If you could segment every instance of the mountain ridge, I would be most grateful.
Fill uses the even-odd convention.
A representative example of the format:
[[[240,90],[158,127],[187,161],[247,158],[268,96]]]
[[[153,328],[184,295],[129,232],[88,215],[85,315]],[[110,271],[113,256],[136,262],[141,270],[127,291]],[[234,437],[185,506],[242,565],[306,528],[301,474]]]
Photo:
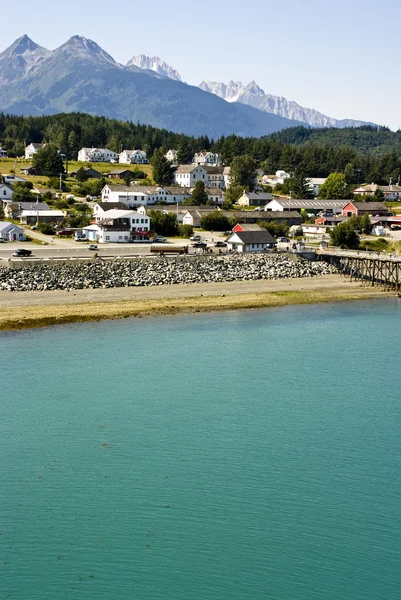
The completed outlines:
[[[299,121],[307,125],[318,128],[325,127],[343,128],[348,127],[359,127],[365,125],[374,125],[374,123],[359,120],[349,119],[336,119],[323,114],[315,109],[306,108],[293,101],[289,101],[285,97],[266,94],[262,88],[254,81],[246,85],[239,81],[235,82],[231,81],[227,84],[220,82],[202,81],[199,85],[200,89],[215,94],[229,102],[238,102],[252,106],[262,111]]]
[[[234,134],[245,137],[252,136],[258,137],[300,124],[299,122],[264,113],[255,108],[238,103],[229,103],[215,95],[151,71],[118,63],[96,43],[82,36],[74,36],[53,51],[43,49],[23,35],[23,48],[18,49],[18,40],[0,55],[5,65],[9,62],[18,63],[20,54],[34,52],[38,59],[32,66],[25,59],[21,69],[13,73],[12,69],[7,72],[7,81],[0,85],[0,111],[31,116],[48,115],[63,112],[86,112],[93,115],[104,116],[125,121],[135,121],[191,135],[207,135],[211,137]]]

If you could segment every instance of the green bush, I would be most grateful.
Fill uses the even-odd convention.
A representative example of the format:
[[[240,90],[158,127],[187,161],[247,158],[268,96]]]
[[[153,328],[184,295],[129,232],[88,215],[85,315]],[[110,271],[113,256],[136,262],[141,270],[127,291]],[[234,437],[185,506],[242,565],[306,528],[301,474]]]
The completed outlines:
[[[54,225],[55,224],[49,223],[40,222],[39,224],[38,222],[38,230],[42,233],[48,235],[53,235],[55,234],[55,230]]]
[[[178,227],[178,235],[183,238],[188,238],[192,236],[193,234],[193,227],[190,225],[179,224]]]

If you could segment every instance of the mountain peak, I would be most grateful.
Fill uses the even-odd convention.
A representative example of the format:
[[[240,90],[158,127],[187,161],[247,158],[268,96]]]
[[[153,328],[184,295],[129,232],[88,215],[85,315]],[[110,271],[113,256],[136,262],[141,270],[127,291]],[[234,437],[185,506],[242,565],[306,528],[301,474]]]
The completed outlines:
[[[78,35],[74,35],[54,52],[59,56],[67,55],[74,59],[92,63],[93,64],[105,65],[106,64],[116,66],[117,64],[115,60],[95,42],[83,36]]]
[[[28,51],[34,51],[41,47],[33,41],[27,34],[25,34],[19,38],[10,46],[9,50],[12,50],[16,54],[22,54]]]
[[[0,54],[0,83],[8,84],[18,80],[30,74],[47,58],[51,55],[51,51],[44,48],[35,43],[25,34],[13,42],[13,44]]]
[[[143,54],[135,56],[127,62],[127,67],[135,66],[141,69],[154,71],[160,75],[164,76],[177,81],[182,81],[180,74],[168,64],[158,57],[149,57]]]

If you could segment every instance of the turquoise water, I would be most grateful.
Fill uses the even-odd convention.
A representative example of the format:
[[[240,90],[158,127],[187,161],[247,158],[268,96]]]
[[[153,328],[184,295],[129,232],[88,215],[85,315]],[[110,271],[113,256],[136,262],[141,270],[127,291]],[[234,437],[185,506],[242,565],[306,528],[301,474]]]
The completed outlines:
[[[84,324],[1,334],[0,473],[0,600],[78,599],[89,600],[230,600],[235,599],[332,600],[399,600],[401,592],[401,379],[400,359],[401,303],[395,300],[341,304]]]

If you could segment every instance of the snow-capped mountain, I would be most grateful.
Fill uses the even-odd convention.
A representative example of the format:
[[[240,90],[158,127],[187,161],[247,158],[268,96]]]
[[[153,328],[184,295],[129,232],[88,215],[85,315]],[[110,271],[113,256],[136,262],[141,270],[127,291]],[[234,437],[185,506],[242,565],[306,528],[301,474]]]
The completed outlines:
[[[128,67],[133,66],[139,67],[140,69],[153,71],[161,75],[177,81],[182,81],[180,74],[169,65],[158,57],[149,57],[142,54],[133,57],[127,64]]]
[[[30,74],[53,53],[33,42],[26,34],[16,40],[11,46],[4,51],[0,53],[0,83],[5,84],[19,80]]]
[[[339,120],[325,115],[316,110],[303,107],[294,101],[290,101],[283,97],[267,94],[258,85],[255,81],[250,82],[246,87],[243,83],[231,81],[227,84],[216,82],[204,81],[198,86],[203,90],[215,94],[229,102],[238,102],[252,106],[260,110],[294,120],[300,121],[312,127],[333,127],[337,128],[352,127],[357,127],[365,124],[367,122],[349,119]]]
[[[219,97],[152,70],[141,68],[132,63],[129,67],[118,63],[96,43],[82,36],[74,36],[54,51],[45,50],[25,36],[17,41],[0,55],[0,72],[3,79],[0,83],[0,111],[22,115],[43,115],[64,112],[86,112],[91,114],[151,125],[190,135],[207,135],[215,138],[222,135],[259,136],[300,124],[239,103],[228,103]],[[173,74],[167,64],[164,68],[162,61],[154,63],[141,60],[140,64],[144,67],[163,68],[165,73]]]

